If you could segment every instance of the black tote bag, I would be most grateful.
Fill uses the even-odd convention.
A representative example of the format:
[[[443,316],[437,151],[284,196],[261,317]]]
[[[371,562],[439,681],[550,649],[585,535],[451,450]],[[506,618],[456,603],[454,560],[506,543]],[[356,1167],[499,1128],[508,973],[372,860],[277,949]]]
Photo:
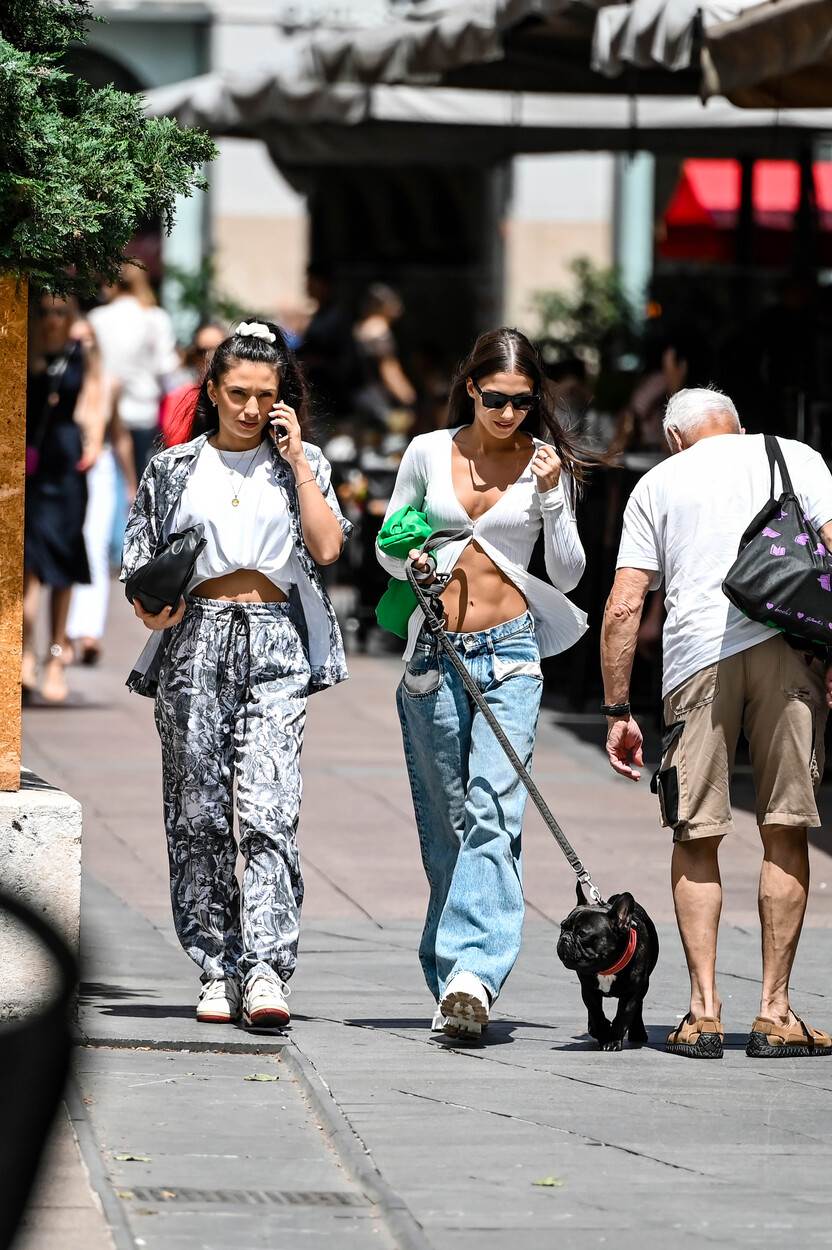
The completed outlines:
[[[137,596],[146,613],[159,614],[165,606],[176,607],[190,582],[199,556],[206,545],[203,525],[197,524],[179,533],[172,534],[150,561],[135,571],[125,582],[125,595],[131,603]]]
[[[832,561],[818,533],[805,516],[793,488],[780,444],[774,436],[765,435],[765,445],[771,472],[770,499],[742,535],[737,557],[723,583],[723,591],[731,602],[748,618],[782,632],[789,643],[799,649],[812,651],[825,657],[832,644]],[[779,469],[782,493],[775,499],[775,466]]]

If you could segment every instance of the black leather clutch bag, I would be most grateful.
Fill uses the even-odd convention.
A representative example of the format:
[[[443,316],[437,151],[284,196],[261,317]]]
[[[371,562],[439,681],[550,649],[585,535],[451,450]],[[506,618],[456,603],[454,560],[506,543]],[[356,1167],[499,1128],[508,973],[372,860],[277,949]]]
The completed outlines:
[[[130,603],[137,597],[146,612],[156,615],[166,606],[174,607],[178,605],[192,577],[197,560],[206,544],[203,527],[196,524],[180,533],[172,534],[150,561],[135,571],[125,582],[125,592]]]

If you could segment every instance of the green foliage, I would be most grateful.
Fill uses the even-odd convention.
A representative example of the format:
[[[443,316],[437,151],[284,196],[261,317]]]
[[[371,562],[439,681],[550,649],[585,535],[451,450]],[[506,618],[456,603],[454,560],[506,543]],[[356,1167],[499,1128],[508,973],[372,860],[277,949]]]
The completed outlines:
[[[0,36],[20,51],[58,53],[64,51],[72,41],[80,42],[84,40],[86,27],[90,20],[99,20],[92,17],[91,0],[54,0],[50,3],[43,0],[4,0],[0,13]]]
[[[532,300],[540,322],[540,336],[552,340],[560,355],[578,357],[596,371],[608,364],[612,355],[631,349],[637,338],[635,314],[623,290],[616,270],[599,266],[587,257],[578,257],[568,265],[574,279],[573,288],[567,291],[537,291]]]
[[[176,195],[189,195],[205,185],[199,169],[217,152],[211,139],[201,132],[182,129],[169,119],[146,119],[139,98],[110,88],[96,89],[60,68],[58,56],[89,14],[86,0],[13,0],[0,17],[0,269],[18,273],[55,290],[90,289],[98,274],[113,275],[138,225],[149,217],[159,216],[168,231],[172,225]],[[12,46],[12,33],[26,46]]]
[[[230,323],[242,320],[249,316],[249,310],[243,307],[218,286],[215,263],[211,257],[206,257],[197,271],[187,270],[178,266],[167,264],[165,272],[166,281],[173,283],[176,289],[175,302],[180,309],[194,314],[195,319],[211,318]]]

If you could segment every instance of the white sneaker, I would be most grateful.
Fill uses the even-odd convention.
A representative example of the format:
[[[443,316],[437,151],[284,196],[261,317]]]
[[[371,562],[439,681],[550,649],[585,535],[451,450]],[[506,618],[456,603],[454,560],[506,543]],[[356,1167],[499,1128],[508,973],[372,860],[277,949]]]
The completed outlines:
[[[437,1007],[432,1019],[431,1030],[432,1033],[438,1033],[453,1037],[457,1037],[459,1032],[458,1026],[452,1021],[444,1015],[440,1007]]]
[[[276,979],[260,975],[250,979],[245,986],[243,994],[243,1023],[245,1028],[256,1030],[271,1030],[284,1028],[289,1022],[291,1017],[286,1001],[290,992],[288,987]]]
[[[488,995],[482,983],[472,972],[460,972],[455,975],[448,984],[439,1006],[439,1011],[446,1017],[448,1024],[445,1029],[447,1035],[473,1038],[480,1036],[489,1023],[489,1002]]]
[[[241,1008],[241,995],[239,983],[235,978],[227,977],[208,981],[203,985],[196,1008],[196,1020],[202,1023],[229,1023],[239,1019]]]

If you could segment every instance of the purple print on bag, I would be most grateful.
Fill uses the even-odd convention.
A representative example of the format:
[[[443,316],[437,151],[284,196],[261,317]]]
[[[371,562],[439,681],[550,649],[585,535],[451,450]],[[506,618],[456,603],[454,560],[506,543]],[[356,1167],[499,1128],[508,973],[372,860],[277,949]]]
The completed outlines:
[[[815,549],[815,554],[819,556],[823,556],[827,554],[827,550],[825,546],[820,542]]]
[[[786,509],[782,509],[780,515],[779,519],[783,520],[788,518],[788,512]]]
[[[770,555],[780,557],[785,555],[786,548],[782,546],[777,546],[773,544],[770,549]]]
[[[796,612],[796,616],[798,620],[802,620],[804,617],[804,613],[800,612]]]
[[[767,602],[765,606],[768,611],[773,610],[773,609],[775,605],[771,602]]]
[[[809,534],[804,532],[796,536],[794,540],[795,543],[804,546],[809,542],[810,538]]]
[[[827,573],[819,576],[818,579],[820,585],[823,590],[828,592],[832,592],[832,574]]]
[[[767,525],[762,531],[762,535],[768,538],[778,538],[782,535]]]

